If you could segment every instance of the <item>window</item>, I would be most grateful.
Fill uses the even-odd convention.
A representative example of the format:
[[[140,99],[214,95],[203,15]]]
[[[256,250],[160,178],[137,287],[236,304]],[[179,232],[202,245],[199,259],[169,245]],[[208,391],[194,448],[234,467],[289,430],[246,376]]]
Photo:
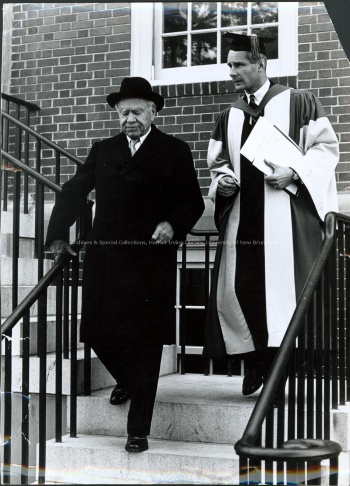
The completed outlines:
[[[132,75],[140,75],[152,80],[153,84],[166,84],[229,79],[226,62],[230,41],[221,36],[225,31],[248,34],[254,33],[275,38],[277,40],[267,45],[268,75],[273,77],[297,74],[297,2],[155,2],[157,3],[132,4]]]

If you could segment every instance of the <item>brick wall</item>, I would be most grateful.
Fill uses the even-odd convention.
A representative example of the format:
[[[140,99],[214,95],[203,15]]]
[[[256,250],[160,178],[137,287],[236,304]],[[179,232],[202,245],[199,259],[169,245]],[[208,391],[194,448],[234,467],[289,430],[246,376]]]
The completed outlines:
[[[14,18],[13,33],[11,93],[39,105],[41,109],[38,117],[33,119],[34,126],[40,133],[84,160],[93,141],[115,134],[117,125],[116,116],[105,103],[106,94],[119,85],[122,79],[130,74],[130,10],[127,3],[82,3],[76,4],[54,3],[26,3],[13,5]],[[50,157],[51,151],[47,151],[43,160],[45,176],[51,174],[53,161]],[[75,172],[75,167],[63,164],[61,173],[63,182]]]
[[[48,4],[27,3],[14,5],[11,94],[39,104],[41,109],[34,122],[39,132],[84,160],[93,141],[114,135],[118,132],[117,114],[105,103],[106,94],[119,88],[121,80],[130,74],[130,11],[128,3],[110,3]],[[295,87],[310,89],[319,97],[339,137],[341,145],[341,160],[337,172],[339,190],[350,189],[350,95],[349,91],[350,75],[349,63],[341,47],[326,10],[322,2],[301,2],[299,9],[299,74],[297,78],[282,78],[275,81]],[[156,120],[158,127],[187,141],[192,149],[196,168],[202,189],[206,195],[210,179],[206,164],[206,153],[210,132],[217,114],[231,103],[237,96],[230,81],[224,82],[199,83],[154,87],[165,97],[165,107]],[[52,152],[47,151],[43,160],[45,175],[52,174]],[[62,167],[63,182],[74,173],[75,168],[68,164]]]
[[[350,190],[350,64],[343,50],[323,2],[301,2],[299,8],[299,64],[298,87],[312,91],[318,96],[337,134],[340,144],[341,155],[337,170],[338,191]]]

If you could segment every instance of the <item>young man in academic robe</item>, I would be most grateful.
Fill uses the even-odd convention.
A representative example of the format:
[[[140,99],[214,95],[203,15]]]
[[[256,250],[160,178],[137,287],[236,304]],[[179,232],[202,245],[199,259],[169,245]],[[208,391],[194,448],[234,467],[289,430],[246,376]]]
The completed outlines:
[[[245,375],[242,393],[248,395],[258,390],[261,386],[290,321],[300,295],[321,245],[324,216],[330,211],[338,211],[335,171],[339,158],[337,138],[319,101],[312,93],[275,84],[268,79],[266,73],[266,43],[273,39],[227,33],[233,39],[227,61],[236,90],[244,91],[244,96],[218,115],[211,137],[208,150],[208,163],[212,178],[209,195],[215,202],[215,214],[220,233],[220,243],[217,250],[207,322],[204,355],[208,357],[234,356],[245,358]],[[267,176],[239,153],[260,116],[265,117],[293,139],[302,151],[288,168],[275,161],[264,160],[272,170],[272,174]],[[284,189],[292,183],[298,186],[298,195],[291,194]]]

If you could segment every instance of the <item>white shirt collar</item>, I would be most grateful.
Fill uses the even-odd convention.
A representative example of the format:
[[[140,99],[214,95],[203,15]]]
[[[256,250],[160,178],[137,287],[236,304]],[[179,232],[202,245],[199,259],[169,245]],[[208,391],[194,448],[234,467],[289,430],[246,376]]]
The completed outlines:
[[[141,145],[149,134],[151,130],[151,127],[150,127],[146,134],[140,137],[140,145]],[[127,135],[126,136],[128,140],[129,145],[132,139]]]
[[[261,101],[269,89],[270,85],[270,82],[268,78],[266,81],[255,93],[251,94],[245,92],[246,95],[249,103],[250,99],[250,96],[254,95],[256,104],[259,105]]]

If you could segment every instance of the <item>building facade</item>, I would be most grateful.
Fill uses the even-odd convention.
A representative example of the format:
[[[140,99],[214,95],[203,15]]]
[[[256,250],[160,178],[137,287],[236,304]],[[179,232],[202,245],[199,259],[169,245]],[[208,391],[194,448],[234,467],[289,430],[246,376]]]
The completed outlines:
[[[339,138],[341,155],[337,171],[338,191],[350,191],[350,66],[323,2],[177,2],[121,3],[14,3],[4,5],[5,22],[3,88],[9,94],[36,104],[41,108],[33,119],[34,129],[82,159],[86,157],[93,142],[116,134],[119,129],[117,114],[104,102],[108,93],[118,89],[123,78],[127,76],[145,76],[165,99],[165,107],[155,121],[160,129],[184,139],[191,147],[203,195],[207,194],[210,178],[206,160],[207,143],[217,114],[237,98],[226,64],[227,47],[220,34],[226,30],[277,36],[277,40],[269,53],[268,74],[273,80],[290,86],[309,90],[319,97]],[[53,175],[52,151],[48,150],[43,153],[43,173],[49,177]],[[61,170],[62,182],[72,176],[76,167],[66,163]]]

